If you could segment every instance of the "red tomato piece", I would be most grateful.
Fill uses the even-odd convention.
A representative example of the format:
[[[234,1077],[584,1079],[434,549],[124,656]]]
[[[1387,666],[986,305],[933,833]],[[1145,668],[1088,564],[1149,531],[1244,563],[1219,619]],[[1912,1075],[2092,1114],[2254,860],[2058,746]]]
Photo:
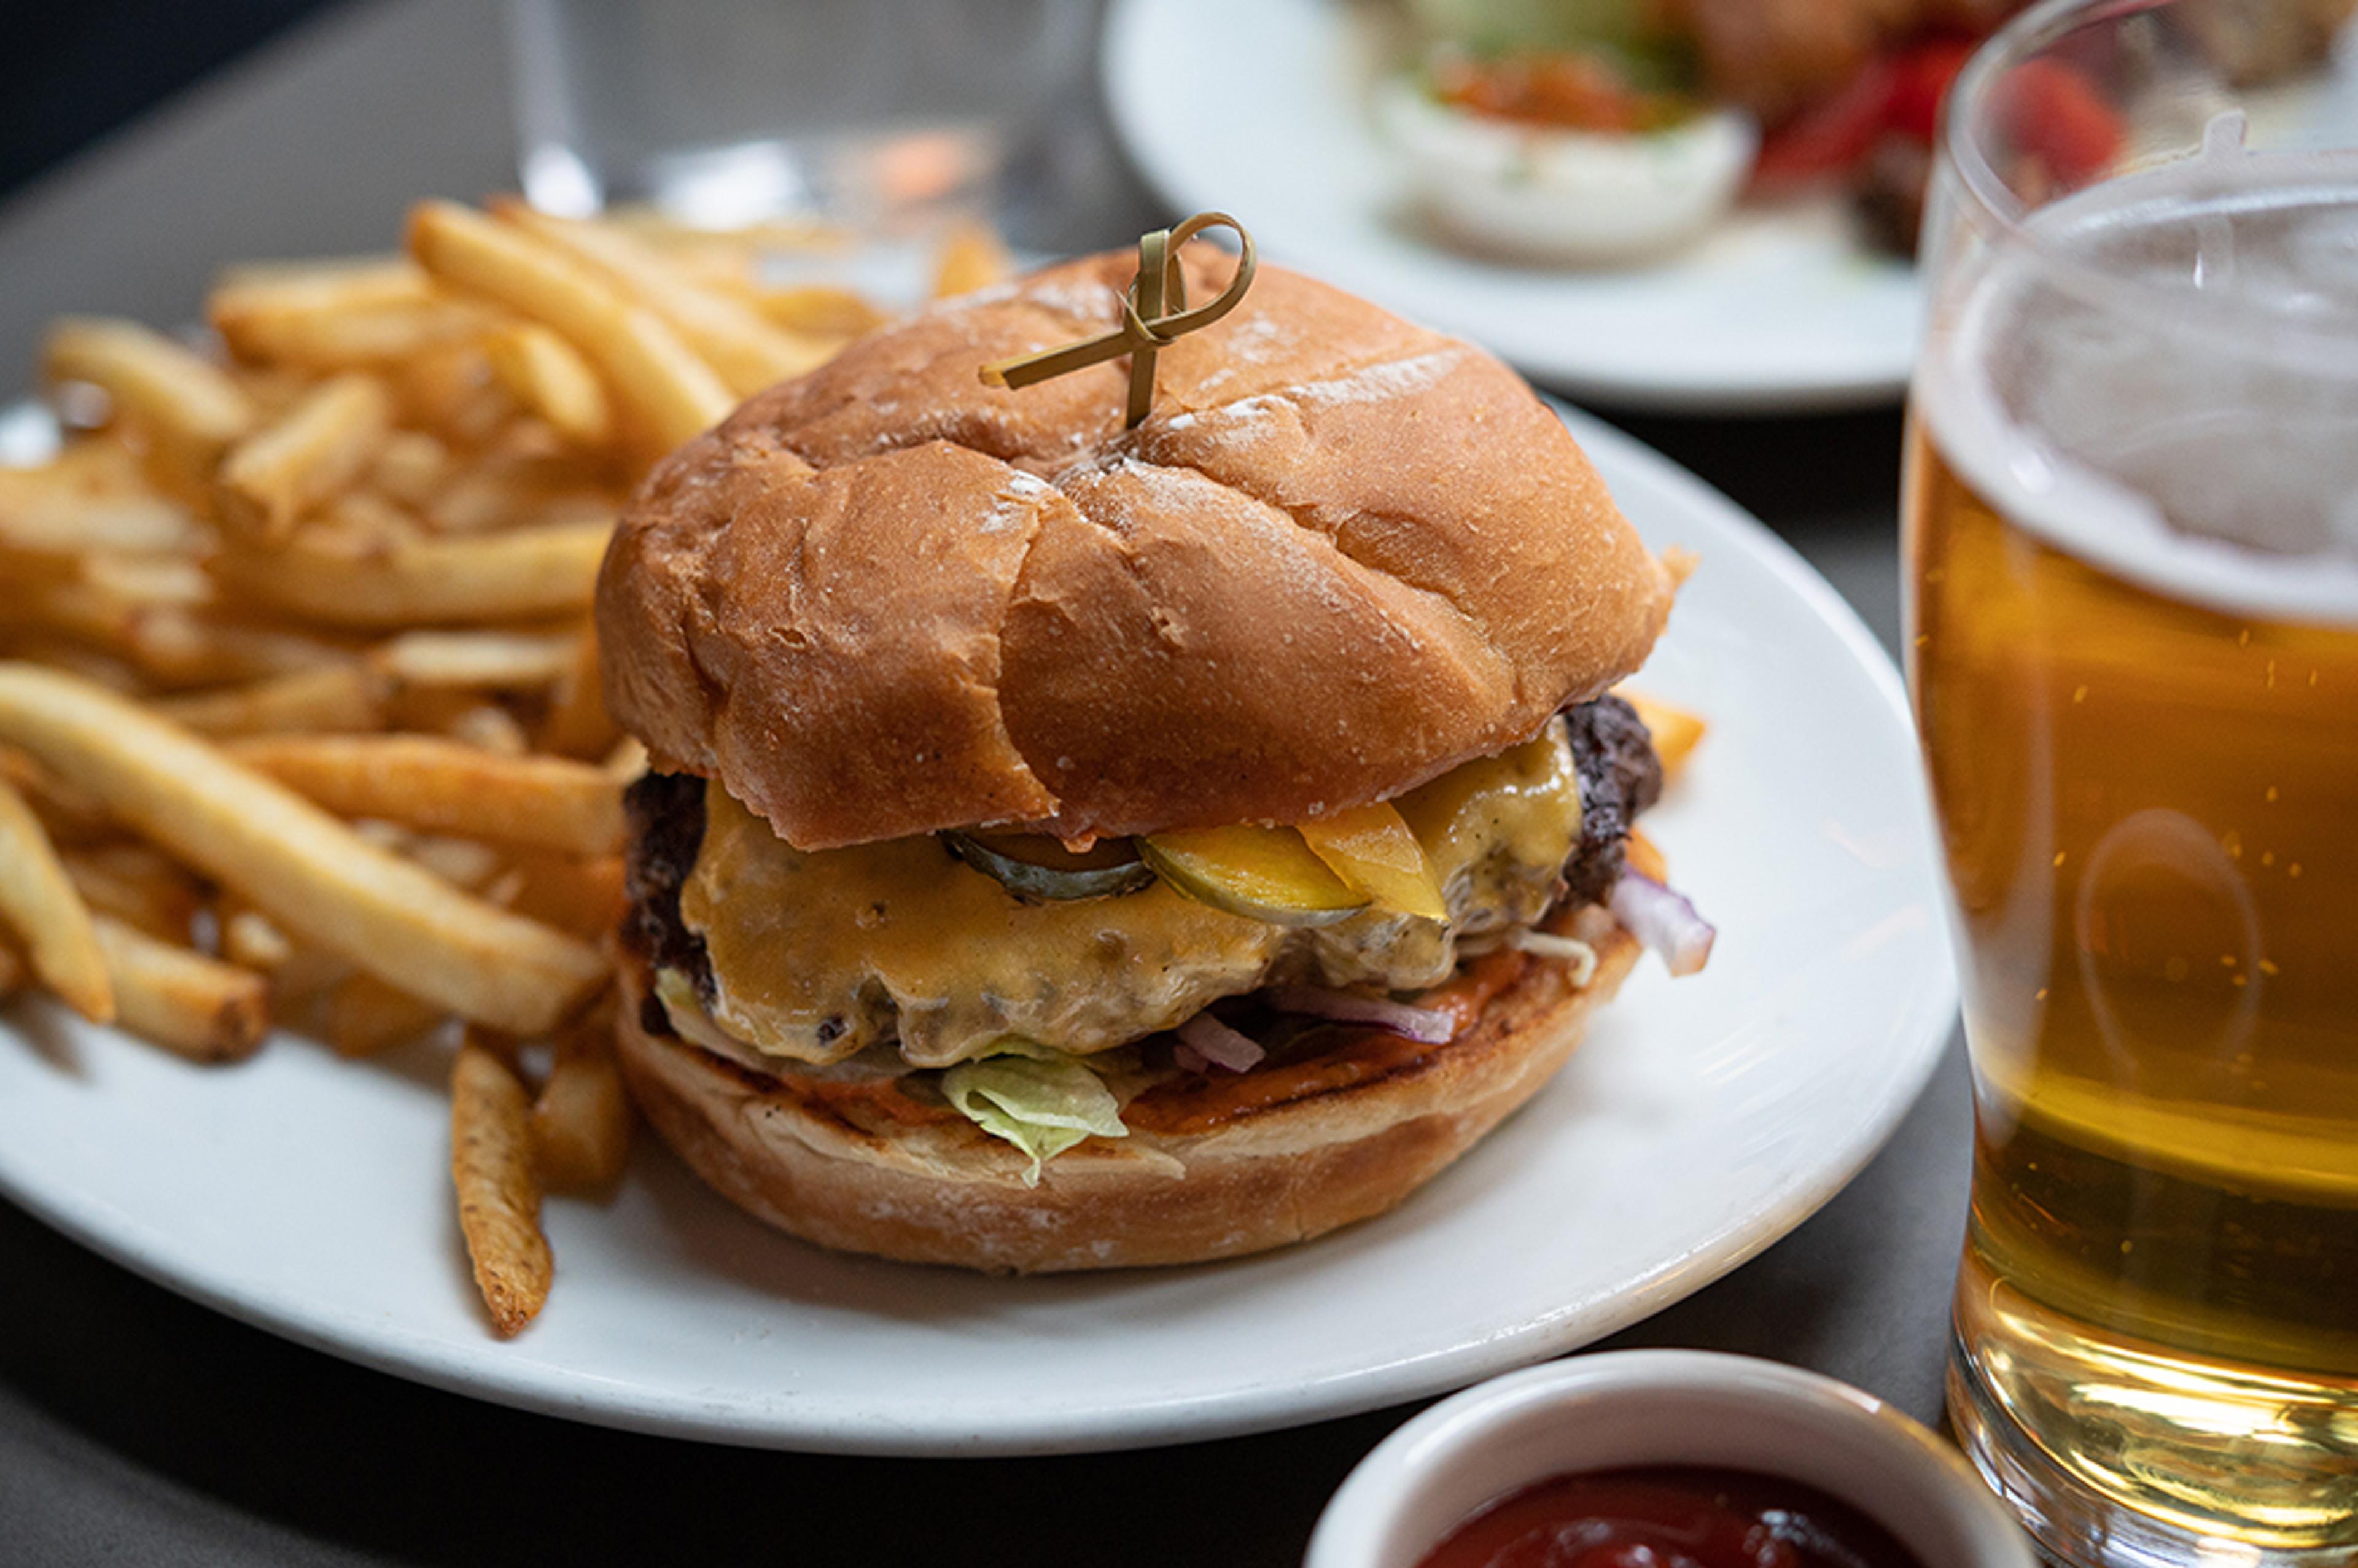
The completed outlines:
[[[1774,196],[1844,177],[1862,160],[1887,127],[1899,78],[1893,60],[1886,56],[1870,60],[1841,91],[1766,135],[1752,173],[1751,187],[1756,193]]]
[[[1887,111],[1887,128],[1929,146],[1936,136],[1941,107],[1948,90],[1976,46],[1974,40],[1960,37],[1933,37],[1912,46],[1894,59],[1896,81]]]
[[[2018,156],[2039,157],[2052,175],[2068,185],[2081,185],[2113,166],[2125,139],[2124,124],[2086,75],[2064,61],[2036,58],[2015,67],[1996,87],[1994,104],[1996,123]]]

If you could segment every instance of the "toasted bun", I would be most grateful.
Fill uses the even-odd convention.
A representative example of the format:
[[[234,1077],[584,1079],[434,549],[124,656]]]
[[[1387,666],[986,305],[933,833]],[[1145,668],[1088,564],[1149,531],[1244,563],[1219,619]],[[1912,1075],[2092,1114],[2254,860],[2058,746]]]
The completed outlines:
[[[600,643],[609,708],[667,767],[713,776],[798,848],[820,849],[974,824],[1030,823],[1072,837],[1249,821],[1299,821],[1402,792],[1461,762],[1526,739],[1560,706],[1593,697],[1639,665],[1665,622],[1672,589],[1562,424],[1513,373],[1489,356],[1305,278],[1266,265],[1235,313],[1159,354],[1153,416],[1124,431],[1125,359],[1014,392],[980,384],[979,365],[1106,330],[1135,262],[1122,253],[1086,259],[936,308],[856,342],[820,371],[767,391],[657,467],[627,509],[598,585]],[[1190,258],[1191,297],[1216,293],[1230,264]]]
[[[645,971],[624,955],[619,1059],[634,1097],[661,1134],[709,1184],[752,1215],[806,1239],[849,1251],[1002,1272],[1042,1272],[1188,1262],[1262,1252],[1390,1210],[1522,1104],[1557,1070],[1582,1037],[1592,1011],[1614,994],[1641,949],[1617,930],[1603,943],[1591,983],[1574,990],[1563,964],[1532,958],[1518,979],[1493,998],[1471,1033],[1368,1080],[1229,1117],[1211,1130],[1180,1137],[1135,1130],[1123,1141],[1093,1140],[1049,1162],[1036,1188],[1022,1184],[1026,1159],[963,1119],[879,1132],[861,1129],[798,1089],[787,1064],[776,1077],[638,1025]]]

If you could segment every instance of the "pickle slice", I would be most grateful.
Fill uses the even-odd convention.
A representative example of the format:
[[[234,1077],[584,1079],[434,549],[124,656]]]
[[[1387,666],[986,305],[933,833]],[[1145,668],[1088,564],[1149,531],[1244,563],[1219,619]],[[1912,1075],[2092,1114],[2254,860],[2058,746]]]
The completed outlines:
[[[1422,849],[1398,810],[1389,804],[1379,803],[1350,808],[1325,818],[1299,824],[1298,830],[1313,852],[1335,872],[1384,909],[1444,922],[1449,917],[1439,881]]]
[[[1136,892],[1152,883],[1155,874],[1126,840],[1107,840],[1078,855],[1067,850],[1054,838],[1040,834],[953,832],[943,835],[953,855],[997,881],[1020,897],[1049,901],[1069,901]]]
[[[1158,834],[1137,841],[1143,860],[1180,892],[1222,911],[1276,925],[1314,925],[1336,923],[1368,906],[1369,899],[1336,875],[1293,828],[1238,826]]]

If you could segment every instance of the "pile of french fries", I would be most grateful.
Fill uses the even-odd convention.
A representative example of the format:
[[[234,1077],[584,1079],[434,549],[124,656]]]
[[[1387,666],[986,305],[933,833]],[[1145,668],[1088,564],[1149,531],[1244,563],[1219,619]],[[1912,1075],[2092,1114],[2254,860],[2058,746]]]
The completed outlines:
[[[283,1025],[356,1058],[423,1039],[454,1041],[451,1174],[476,1282],[499,1333],[518,1332],[546,1303],[553,1265],[538,1217],[543,1193],[610,1193],[626,1158],[632,1115],[611,1054],[611,972],[602,944],[622,905],[621,790],[644,760],[602,710],[590,605],[617,509],[651,462],[765,385],[808,371],[884,318],[851,291],[765,282],[763,254],[825,238],[791,227],[713,234],[644,219],[561,221],[505,201],[483,211],[429,201],[412,211],[403,257],[234,268],[209,298],[210,343],[193,344],[124,320],[63,319],[48,337],[43,370],[69,436],[52,462],[0,471],[0,995],[30,987],[197,1062],[234,1062]],[[1004,275],[1004,250],[980,230],[954,235],[939,258],[939,292],[959,293]]]

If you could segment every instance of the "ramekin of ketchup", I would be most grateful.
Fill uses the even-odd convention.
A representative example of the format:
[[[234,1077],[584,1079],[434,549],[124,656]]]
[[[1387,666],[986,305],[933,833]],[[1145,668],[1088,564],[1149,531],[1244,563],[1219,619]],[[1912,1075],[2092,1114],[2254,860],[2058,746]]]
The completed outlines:
[[[1362,1461],[1331,1502],[1310,1543],[1305,1568],[2037,1568],[2027,1539],[1961,1456],[1925,1429],[1871,1396],[1823,1376],[1755,1358],[1694,1351],[1643,1350],[1573,1357],[1498,1379],[1449,1399],[1402,1426]]]

